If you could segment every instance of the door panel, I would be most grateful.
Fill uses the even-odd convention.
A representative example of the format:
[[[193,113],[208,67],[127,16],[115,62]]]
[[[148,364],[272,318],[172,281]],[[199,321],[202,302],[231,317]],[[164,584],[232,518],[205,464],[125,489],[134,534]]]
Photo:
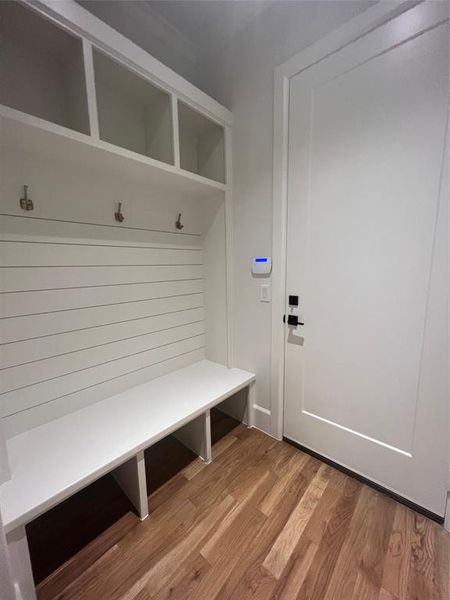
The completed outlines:
[[[300,294],[300,309],[289,309],[305,322],[304,328],[287,328],[285,388],[285,435],[442,515],[445,499],[447,452],[447,304],[448,284],[446,195],[441,187],[447,112],[448,78],[448,25],[444,22],[422,32],[416,19],[417,32],[410,29],[411,10],[335,55],[291,79],[289,124],[288,236],[287,294]],[[424,440],[443,438],[431,451]]]

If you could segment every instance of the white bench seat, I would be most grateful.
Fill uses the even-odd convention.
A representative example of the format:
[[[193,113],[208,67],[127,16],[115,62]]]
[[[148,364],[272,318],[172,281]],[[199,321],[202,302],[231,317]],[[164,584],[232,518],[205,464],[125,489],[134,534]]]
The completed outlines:
[[[170,433],[176,430],[238,391],[253,383],[254,374],[235,368],[230,369],[206,359],[194,364],[130,389],[12,438],[7,443],[12,479],[0,486],[0,503],[4,527],[8,533],[23,525],[104,474],[114,469]]]

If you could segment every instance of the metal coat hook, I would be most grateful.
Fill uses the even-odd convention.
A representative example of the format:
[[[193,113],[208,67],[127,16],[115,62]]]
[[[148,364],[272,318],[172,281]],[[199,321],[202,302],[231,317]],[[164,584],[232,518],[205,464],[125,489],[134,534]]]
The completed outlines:
[[[184,226],[181,222],[181,213],[179,213],[178,216],[177,221],[176,219],[175,225],[178,230],[180,230],[184,228]]]
[[[28,211],[30,211],[34,209],[33,201],[28,197],[28,185],[24,185],[23,188],[23,196],[20,200],[20,206],[23,210]]]
[[[121,211],[122,204],[121,201],[118,205],[118,209],[116,213],[115,211],[115,220],[120,223],[122,223],[123,222],[125,218],[122,212]]]

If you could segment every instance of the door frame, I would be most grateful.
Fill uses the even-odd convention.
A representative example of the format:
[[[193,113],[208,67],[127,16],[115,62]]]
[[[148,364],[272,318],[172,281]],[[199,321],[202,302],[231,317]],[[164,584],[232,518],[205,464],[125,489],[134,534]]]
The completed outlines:
[[[273,136],[273,238],[272,261],[273,266],[272,279],[272,334],[271,357],[271,434],[278,439],[283,439],[284,394],[285,366],[285,328],[281,317],[285,313],[286,287],[287,231],[288,188],[287,182],[288,172],[289,93],[290,79],[316,63],[337,52],[352,42],[383,25],[408,10],[419,12],[430,9],[429,3],[422,1],[399,0],[397,4],[387,1],[379,2],[314,44],[277,67],[274,72],[274,113]],[[442,7],[438,7],[436,15],[440,14]]]

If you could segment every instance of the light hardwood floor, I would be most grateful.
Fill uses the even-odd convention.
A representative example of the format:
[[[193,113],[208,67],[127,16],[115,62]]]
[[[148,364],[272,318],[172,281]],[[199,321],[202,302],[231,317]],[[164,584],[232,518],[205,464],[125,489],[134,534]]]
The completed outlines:
[[[239,426],[215,444],[214,462],[206,467],[200,460],[194,461],[151,495],[149,501],[151,516],[141,524],[132,513],[127,513],[37,587],[40,600],[59,598],[74,600],[269,600],[449,600],[449,535],[440,526],[353,479],[285,443],[276,441],[257,431]]]

